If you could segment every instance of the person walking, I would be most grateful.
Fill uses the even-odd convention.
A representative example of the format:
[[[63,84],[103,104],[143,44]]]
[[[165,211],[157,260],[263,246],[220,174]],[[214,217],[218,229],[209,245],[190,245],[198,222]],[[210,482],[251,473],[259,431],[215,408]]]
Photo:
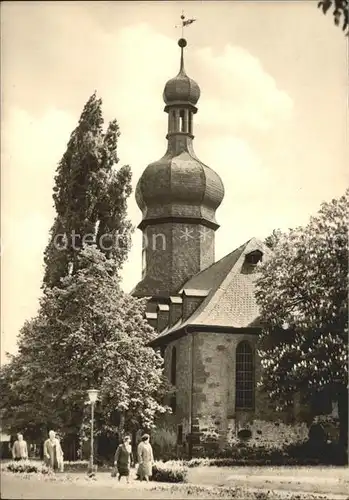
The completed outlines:
[[[17,434],[17,439],[14,443],[12,449],[12,455],[14,460],[17,461],[24,460],[28,458],[28,450],[26,441],[23,439],[23,435],[20,433]]]
[[[55,433],[52,429],[49,433],[49,437],[44,443],[44,461],[47,466],[55,471],[59,470],[62,471],[63,467],[63,452],[61,447],[60,442],[56,437]]]
[[[144,434],[141,439],[142,439],[138,446],[137,451],[139,467],[138,468],[138,474],[141,481],[145,480],[147,483],[152,475],[152,468],[154,461],[153,452],[152,447],[150,443],[150,437],[148,434]]]
[[[128,482],[129,484],[130,468],[133,464],[133,457],[132,453],[131,440],[130,436],[124,436],[123,443],[119,445],[116,451],[114,459],[114,464],[117,470],[118,478],[119,482],[122,476],[126,477],[127,484]]]

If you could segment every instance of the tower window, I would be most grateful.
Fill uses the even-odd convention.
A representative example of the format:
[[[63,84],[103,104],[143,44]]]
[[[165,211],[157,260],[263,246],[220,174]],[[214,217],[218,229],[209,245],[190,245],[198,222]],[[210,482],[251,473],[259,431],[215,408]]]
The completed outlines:
[[[185,119],[184,121],[185,112],[184,110],[180,110],[180,130],[181,132],[185,132],[186,131],[185,128]]]
[[[171,112],[172,121],[171,122],[171,130],[169,131],[173,132],[176,132],[176,112],[177,111],[173,110]]]
[[[177,359],[176,352],[176,347],[174,347],[172,348],[171,365],[171,370],[170,381],[173,386],[177,385],[176,384],[176,376],[177,366],[177,362],[176,357]]]
[[[192,122],[193,115],[191,111],[189,111],[188,121],[189,119],[188,125],[188,129],[190,134],[194,133],[193,132],[192,127],[193,120]]]
[[[243,341],[238,344],[236,351],[236,409],[252,409],[254,405],[254,368],[253,351],[248,342]]]

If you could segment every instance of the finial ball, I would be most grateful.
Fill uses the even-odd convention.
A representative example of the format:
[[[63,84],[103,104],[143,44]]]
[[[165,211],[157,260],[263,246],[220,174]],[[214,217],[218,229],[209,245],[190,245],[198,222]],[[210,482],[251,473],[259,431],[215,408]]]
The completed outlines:
[[[187,42],[184,38],[180,38],[182,39],[179,39],[178,43],[179,47],[183,48],[187,46]]]
[[[181,18],[183,21],[185,18],[185,17],[182,13]]]

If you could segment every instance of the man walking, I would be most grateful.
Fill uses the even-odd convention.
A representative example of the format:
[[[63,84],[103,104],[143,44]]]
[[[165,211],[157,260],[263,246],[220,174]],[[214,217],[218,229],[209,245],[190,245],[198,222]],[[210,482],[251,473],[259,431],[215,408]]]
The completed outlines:
[[[17,439],[14,443],[12,449],[12,455],[14,460],[17,461],[24,460],[28,458],[28,453],[27,444],[25,440],[23,439],[23,435],[20,433],[17,434]]]

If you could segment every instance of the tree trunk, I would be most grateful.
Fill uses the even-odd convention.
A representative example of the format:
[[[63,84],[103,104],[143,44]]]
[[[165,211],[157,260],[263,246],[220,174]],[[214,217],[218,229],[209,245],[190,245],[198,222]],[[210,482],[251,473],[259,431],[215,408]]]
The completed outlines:
[[[340,443],[345,447],[346,451],[348,447],[348,388],[344,385],[339,388],[338,393],[338,412],[340,427],[340,432],[339,439]]]
[[[121,412],[120,416],[119,429],[118,427],[119,435],[119,439],[121,443],[123,438],[124,432],[125,420],[125,416],[124,412]]]

